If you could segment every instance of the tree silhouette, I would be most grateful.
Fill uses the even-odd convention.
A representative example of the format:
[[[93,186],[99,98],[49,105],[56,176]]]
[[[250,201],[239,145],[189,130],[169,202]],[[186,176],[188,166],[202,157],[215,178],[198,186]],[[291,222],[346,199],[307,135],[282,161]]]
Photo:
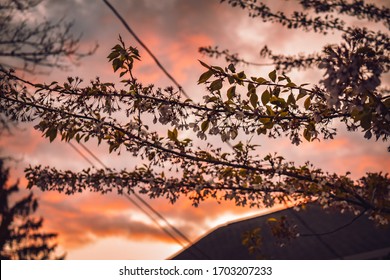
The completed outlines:
[[[55,256],[55,252],[56,244],[52,242],[58,235],[54,233],[47,233],[42,231],[43,218],[37,218],[32,216],[36,211],[38,207],[38,202],[32,193],[12,203],[11,196],[19,191],[18,183],[10,186],[7,183],[9,176],[9,169],[5,169],[3,159],[0,159],[0,257],[2,260],[43,259],[55,259],[64,258],[64,256],[59,257]]]
[[[34,8],[42,2],[41,0],[5,0],[0,3],[0,28],[1,32],[0,41],[0,70],[5,71],[11,69],[34,74],[39,70],[51,68],[58,68],[63,69],[67,68],[71,57],[72,62],[77,63],[81,58],[93,54],[97,47],[97,45],[88,52],[82,52],[78,51],[80,38],[73,35],[72,31],[73,23],[62,20],[55,22],[45,20],[37,21],[32,20],[30,16]],[[0,113],[0,129],[10,131],[10,124],[9,119],[5,119]]]
[[[56,82],[37,84],[25,80],[11,72],[2,71],[0,88],[2,92],[0,109],[10,118],[21,121],[34,121],[36,129],[51,141],[58,137],[63,141],[88,141],[93,138],[108,145],[108,152],[126,153],[145,162],[134,170],[88,169],[77,172],[49,167],[36,166],[27,168],[26,173],[30,188],[35,186],[44,191],[53,190],[70,194],[87,190],[104,193],[115,190],[120,194],[137,192],[147,194],[151,198],[164,197],[173,203],[182,195],[187,196],[195,206],[205,199],[232,200],[239,206],[271,207],[276,203],[317,201],[325,207],[336,207],[359,214],[363,212],[379,223],[388,223],[390,211],[390,180],[387,174],[369,172],[359,180],[352,180],[348,175],[332,174],[315,167],[308,162],[299,166],[274,153],[260,156],[257,151],[258,137],[288,137],[292,144],[323,139],[333,139],[337,132],[332,121],[337,120],[345,124],[348,130],[361,130],[368,139],[374,137],[379,141],[385,141],[389,138],[390,106],[389,90],[380,86],[382,75],[389,71],[389,36],[384,32],[349,26],[331,13],[345,14],[361,19],[384,23],[388,29],[389,9],[366,4],[361,0],[348,5],[343,1],[299,1],[302,7],[312,12],[293,12],[290,17],[281,12],[274,12],[262,2],[244,0],[229,0],[230,4],[247,10],[250,16],[291,28],[320,33],[341,32],[342,42],[338,45],[326,45],[320,53],[306,56],[293,56],[275,55],[265,46],[260,54],[277,66],[267,75],[249,76],[238,68],[243,59],[214,47],[202,47],[201,51],[212,56],[225,56],[229,63],[226,67],[214,66],[201,62],[205,69],[198,82],[205,87],[204,102],[198,103],[181,97],[180,90],[170,87],[163,89],[143,85],[136,77],[132,66],[141,58],[136,48],[126,46],[121,37],[108,56],[114,69],[124,80],[118,85],[98,79],[83,87],[81,78],[71,77],[63,84]],[[318,85],[296,84],[287,74],[290,69],[316,67],[324,70],[324,76]],[[194,146],[194,139],[181,137],[180,132],[192,130],[197,138],[204,141],[206,148]],[[207,137],[218,137],[221,141],[231,143],[231,150],[207,143]],[[36,88],[35,94],[30,96],[22,85]],[[167,136],[157,132],[167,126]],[[313,13],[327,15],[313,17]]]
[[[40,4],[42,0],[5,0],[0,3],[0,27],[1,31],[0,42],[0,71],[4,72],[17,70],[19,74],[28,72],[30,76],[44,69],[55,68],[64,69],[68,67],[70,61],[76,63],[85,56],[90,55],[95,51],[97,46],[87,52],[79,52],[79,46],[80,38],[73,35],[72,31],[73,23],[60,20],[55,22],[46,20],[34,21],[29,17],[36,6]],[[38,207],[38,202],[32,193],[10,205],[16,199],[11,199],[12,195],[20,191],[17,183],[11,186],[6,186],[10,171],[4,167],[4,158],[0,158],[0,205],[1,209],[0,242],[0,253],[1,259],[55,259],[64,258],[65,255],[57,257],[54,252],[57,245],[53,242],[57,235],[56,233],[46,233],[42,231],[43,218],[36,218],[32,216]],[[0,136],[12,131],[19,120],[5,117],[4,112],[0,110]],[[15,85],[6,84],[9,80],[2,80],[1,94],[5,93],[3,88],[9,88]],[[15,82],[20,86],[25,86],[21,83]],[[30,94],[26,89],[26,94]]]
[[[29,72],[34,72],[37,66],[44,67],[49,67],[66,68],[68,64],[68,58],[72,57],[74,62],[85,56],[93,53],[96,47],[90,51],[85,53],[78,51],[80,38],[73,35],[72,30],[73,23],[62,20],[55,22],[44,20],[36,22],[28,18],[28,13],[43,1],[39,0],[5,0],[0,5],[0,28],[2,32],[0,39],[0,56],[3,60],[0,67],[7,68],[18,69]]]

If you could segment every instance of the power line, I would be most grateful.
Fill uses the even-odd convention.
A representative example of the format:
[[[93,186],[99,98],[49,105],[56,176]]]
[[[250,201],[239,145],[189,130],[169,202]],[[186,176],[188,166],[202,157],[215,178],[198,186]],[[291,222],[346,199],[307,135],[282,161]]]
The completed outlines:
[[[132,194],[144,205],[158,217],[165,222],[168,226],[172,230],[186,241],[187,241],[189,246],[191,246],[202,255],[208,259],[211,259],[211,257],[197,247],[190,239],[174,226],[157,211],[151,206],[141,197],[138,194],[134,193]],[[175,237],[172,233],[162,226],[160,224],[155,218],[148,213],[133,199],[127,194],[123,195],[145,214],[162,230],[168,235],[175,241],[184,248],[185,246],[180,240]],[[108,168],[90,149],[80,142],[79,141],[79,145],[92,157],[98,162],[106,169]],[[75,151],[79,154],[94,167],[94,165],[90,159],[88,158],[78,149],[70,142],[68,142]],[[193,253],[190,251],[192,255]]]
[[[174,231],[185,240],[189,243],[192,243],[187,236],[186,236],[175,227],[171,224],[169,223],[167,219],[166,219],[157,211],[152,207],[141,197],[138,194],[134,193],[134,196],[141,201],[143,205],[144,205],[156,215],[161,219]],[[96,160],[105,168],[108,169],[108,167],[98,158],[83,144],[81,143],[79,144]]]
[[[156,64],[163,72],[179,89],[185,97],[190,98],[183,88],[169,72],[165,68],[160,62],[157,58],[141,39],[136,34],[125,20],[115,8],[111,4],[108,0],[102,0],[110,9],[119,20],[123,24],[126,29],[145,50],[152,58]],[[150,210],[161,219],[175,232],[201,253],[204,256],[209,259],[212,259],[200,250],[181,232],[167,221],[164,217],[148,204],[148,203],[135,193],[133,194]],[[99,160],[86,146],[81,143],[79,143],[85,150],[103,166],[107,168],[104,163]],[[230,142],[227,141],[228,147],[233,148]]]
[[[145,214],[162,230],[168,235],[175,241],[184,248],[185,247],[183,243],[179,240],[170,232],[167,229],[160,225],[160,223],[152,216],[148,213],[135,201],[129,196],[127,195],[124,196],[139,209]],[[92,167],[95,167],[91,160],[84,155],[79,149],[70,142],[67,143],[81,156],[89,163],[90,163]],[[102,163],[93,153],[88,150],[93,157],[94,158],[100,163]]]
[[[94,165],[92,161],[88,158],[74,145],[70,142],[66,142],[82,157],[90,164],[91,164],[92,167],[94,167]]]
[[[189,95],[185,92],[182,86],[175,80],[173,76],[169,74],[169,73],[159,61],[157,58],[151,51],[142,41],[130,27],[123,17],[122,17],[116,9],[112,6],[108,0],[103,0],[103,1],[111,10],[115,15],[121,22],[125,27],[127,30],[136,40],[148,53],[153,59],[156,64],[164,73],[179,89],[183,94],[183,95],[189,99],[190,99]],[[233,145],[228,141],[224,142],[232,149],[233,149]]]
[[[151,206],[140,196],[136,193],[134,191],[133,195],[145,206],[151,211],[168,225],[172,230],[186,241],[188,242],[188,245],[192,246],[200,253],[205,257],[208,259],[211,259],[207,254],[202,251],[194,244],[192,242],[186,235],[179,230],[173,225],[163,216]],[[108,169],[108,167],[93,153],[90,149],[80,142],[79,141],[80,146],[90,155],[104,167],[104,168]],[[133,201],[132,199],[128,194],[124,194],[125,197],[131,201]],[[148,215],[151,219],[153,219],[152,217]],[[166,232],[165,228],[162,229]],[[171,236],[172,236],[170,232],[169,234]],[[182,245],[181,241],[180,244]],[[84,154],[83,157],[85,157]]]
[[[296,213],[294,209],[290,208],[291,209],[287,209],[292,213],[292,215],[296,217],[296,218],[312,235],[313,236],[331,253],[336,257],[339,259],[342,259],[342,256],[329,244],[324,240],[323,239],[321,235],[316,234],[316,233],[309,225],[298,213]]]
[[[139,204],[128,195],[125,195],[125,197],[137,207],[149,217],[156,225],[168,235],[181,246],[184,248],[186,246],[170,232],[164,227],[160,225],[160,224],[154,217],[150,215],[145,211],[144,210]]]
[[[135,39],[145,50],[152,58],[157,65],[163,72],[179,89],[183,94],[185,97],[190,98],[183,88],[174,78],[165,68],[160,62],[157,58],[152,52],[143,42],[130,27],[128,24],[119,13],[110,3],[108,0],[103,0],[103,1],[111,10],[115,15],[121,22],[125,27],[127,30]]]

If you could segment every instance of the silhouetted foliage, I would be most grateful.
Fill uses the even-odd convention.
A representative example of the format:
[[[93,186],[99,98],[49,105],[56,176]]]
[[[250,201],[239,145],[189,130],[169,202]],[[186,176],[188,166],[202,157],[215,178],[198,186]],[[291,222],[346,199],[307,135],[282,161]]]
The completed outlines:
[[[34,10],[42,1],[38,0],[5,0],[0,2],[0,28],[1,32],[0,41],[0,71],[4,72],[9,71],[13,73],[16,69],[19,73],[27,72],[31,75],[43,69],[55,68],[64,69],[68,67],[69,63],[77,63],[82,58],[91,54],[96,50],[97,46],[86,52],[79,51],[80,38],[75,36],[72,32],[73,22],[67,22],[63,19],[56,21],[43,20],[31,16]],[[12,204],[12,194],[17,194],[19,190],[18,183],[7,187],[7,182],[9,175],[9,170],[4,167],[4,158],[0,158],[0,204],[1,210],[0,243],[1,259],[46,259],[61,258],[65,256],[57,257],[53,253],[57,245],[53,241],[58,235],[54,233],[46,233],[41,230],[43,218],[36,218],[32,216],[38,207],[38,202],[32,193]],[[6,111],[0,110],[0,136],[8,133],[12,133],[12,129],[17,129],[17,123],[24,120],[6,117]],[[2,86],[0,95],[5,93],[4,89],[17,85],[23,87],[24,83],[8,84],[9,80],[2,77],[0,82]],[[32,94],[25,90],[26,94]]]
[[[35,17],[33,20],[29,14],[42,0],[5,0],[0,3],[0,28],[1,32],[0,43],[0,57],[3,61],[0,63],[0,67],[7,68],[18,69],[30,72],[35,72],[36,66],[47,67],[56,67],[63,68],[67,66],[67,58],[72,57],[74,62],[87,55],[93,53],[94,49],[88,52],[84,53],[78,51],[79,43],[79,38],[74,36],[71,31],[72,24],[61,20],[54,22],[43,20],[37,22]],[[11,60],[19,61],[17,63]]]
[[[299,203],[316,200],[324,207],[338,207],[341,211],[350,210],[357,215],[363,212],[379,223],[388,223],[390,212],[390,180],[387,174],[369,172],[359,180],[352,180],[348,174],[333,174],[315,167],[308,162],[299,166],[275,153],[260,156],[257,149],[259,137],[277,138],[287,136],[294,145],[307,141],[335,138],[337,132],[334,126],[334,119],[344,123],[349,130],[361,130],[368,139],[374,137],[379,141],[385,141],[389,138],[390,116],[390,96],[388,91],[380,87],[382,75],[389,71],[389,37],[386,33],[348,26],[338,18],[331,15],[312,18],[309,13],[295,12],[289,17],[281,12],[274,13],[263,3],[255,1],[229,0],[230,4],[248,10],[251,16],[293,28],[325,34],[334,31],[341,32],[342,42],[338,45],[325,45],[321,53],[305,57],[276,56],[266,47],[261,53],[284,72],[272,71],[264,75],[249,76],[233,62],[243,62],[236,56],[231,59],[226,67],[214,66],[201,62],[205,70],[197,82],[205,86],[204,102],[196,103],[190,99],[183,100],[178,89],[171,87],[164,89],[144,85],[137,80],[133,68],[140,56],[136,48],[126,46],[121,38],[108,57],[113,67],[124,80],[118,85],[97,79],[86,86],[81,85],[83,79],[72,77],[62,84],[55,81],[43,84],[30,83],[11,72],[2,71],[0,88],[2,92],[0,108],[11,118],[21,121],[35,121],[35,128],[51,141],[58,137],[63,141],[88,141],[93,138],[108,145],[108,152],[127,153],[145,163],[132,170],[88,169],[77,172],[49,167],[35,166],[25,169],[29,186],[71,194],[87,190],[104,193],[115,190],[120,194],[138,192],[146,194],[151,198],[164,197],[173,203],[182,195],[188,196],[195,206],[208,198],[234,201],[238,206],[271,207],[278,203]],[[324,70],[324,77],[317,85],[297,84],[286,75],[287,71],[296,67],[306,68],[314,66]],[[386,9],[368,7],[358,1],[354,10],[348,5],[341,12],[361,18],[388,23],[388,13]],[[227,150],[206,142],[208,137],[217,137],[223,142],[231,142],[231,149]],[[182,137],[180,132],[192,130],[196,138],[205,142],[205,148],[194,145],[193,139]],[[316,13],[326,12],[318,1],[300,1]],[[29,95],[20,83],[36,88],[35,95]],[[162,126],[168,127],[167,136],[157,133]],[[339,10],[340,6],[330,6],[326,9]],[[213,54],[227,56],[227,52]],[[209,55],[216,49],[208,48]]]
[[[17,200],[11,198],[13,194],[17,194],[19,190],[18,183],[11,185],[7,185],[9,177],[9,169],[5,169],[3,159],[0,159],[0,259],[5,260],[46,259],[56,259],[63,258],[65,256],[57,257],[54,252],[57,245],[53,241],[58,235],[54,233],[47,233],[42,231],[43,218],[37,218],[32,216],[36,211],[38,207],[38,202],[32,193]]]
[[[55,22],[38,19],[30,16],[32,12],[43,0],[3,0],[0,4],[0,28],[1,32],[0,41],[0,69],[4,71],[11,69],[34,74],[38,69],[58,68],[62,69],[67,68],[69,61],[76,63],[83,57],[90,55],[96,50],[97,45],[89,51],[85,52],[78,51],[80,38],[73,35],[72,30],[73,22],[67,22],[62,19]],[[12,127],[16,124],[7,119],[0,113],[0,129],[4,132],[10,133]]]

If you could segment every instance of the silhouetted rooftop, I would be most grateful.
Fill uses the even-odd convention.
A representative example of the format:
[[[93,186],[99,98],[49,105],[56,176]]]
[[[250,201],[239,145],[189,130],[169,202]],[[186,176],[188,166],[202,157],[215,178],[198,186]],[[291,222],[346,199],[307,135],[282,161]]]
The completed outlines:
[[[217,259],[221,260],[236,259],[255,259],[259,257],[254,254],[250,254],[247,247],[242,244],[242,237],[244,232],[259,227],[261,228],[262,243],[261,252],[263,258],[270,259],[381,259],[390,257],[390,226],[382,227],[376,226],[373,221],[369,220],[367,215],[362,216],[346,227],[329,234],[324,234],[344,226],[351,222],[356,216],[351,213],[341,214],[339,210],[331,209],[324,210],[318,204],[308,204],[306,210],[296,211],[291,208],[237,222],[233,222],[219,227],[196,242],[191,246],[176,254],[172,259],[178,260],[183,259]],[[286,242],[285,246],[281,247],[276,238],[272,233],[268,221],[271,216],[278,219],[282,216],[286,216],[291,225],[297,225],[296,230],[302,235],[315,233],[311,236],[301,236]]]

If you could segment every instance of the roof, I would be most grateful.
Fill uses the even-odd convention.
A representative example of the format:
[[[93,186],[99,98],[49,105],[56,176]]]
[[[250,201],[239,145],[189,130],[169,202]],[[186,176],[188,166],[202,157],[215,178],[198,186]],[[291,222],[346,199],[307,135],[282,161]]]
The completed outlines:
[[[390,259],[390,226],[384,227],[378,227],[365,214],[358,218],[352,213],[341,214],[338,209],[323,209],[317,204],[308,204],[306,210],[296,211],[291,208],[237,222],[233,222],[217,228],[187,248],[176,254],[171,258],[176,260],[205,259],[231,260],[240,259],[256,259],[260,257],[249,253],[248,248],[242,244],[243,233],[257,227],[261,227],[262,244],[261,248],[262,258],[269,259],[302,259],[306,260],[313,259]],[[281,247],[276,238],[272,233],[268,221],[270,217],[278,219],[283,216],[287,217],[289,223],[297,226],[296,230],[302,235],[298,238],[294,238]],[[311,234],[311,236],[302,236],[306,234]]]

